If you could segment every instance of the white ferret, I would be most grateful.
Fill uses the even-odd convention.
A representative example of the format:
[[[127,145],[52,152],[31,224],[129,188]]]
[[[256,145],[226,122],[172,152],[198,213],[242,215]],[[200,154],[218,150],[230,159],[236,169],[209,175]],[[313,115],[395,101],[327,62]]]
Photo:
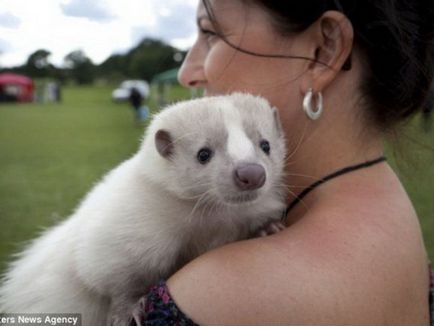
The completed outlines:
[[[153,118],[139,152],[106,175],[85,198],[72,216],[46,232],[31,244],[10,267],[4,278],[0,291],[0,312],[17,313],[81,313],[84,326],[94,326],[110,324],[126,325],[135,302],[159,279],[167,278],[186,263],[204,252],[230,242],[248,238],[256,230],[273,219],[278,221],[284,209],[285,196],[282,178],[285,153],[284,138],[277,112],[263,98],[237,93],[229,96],[211,97],[177,103],[165,109]]]

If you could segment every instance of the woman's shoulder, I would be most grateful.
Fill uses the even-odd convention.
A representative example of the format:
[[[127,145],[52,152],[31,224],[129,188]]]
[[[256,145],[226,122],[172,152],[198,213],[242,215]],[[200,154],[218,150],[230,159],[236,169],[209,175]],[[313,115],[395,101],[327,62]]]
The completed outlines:
[[[427,291],[428,287],[427,266],[423,257],[423,244],[416,245],[418,241],[399,216],[396,222],[389,215],[395,211],[371,206],[371,210],[363,208],[363,201],[359,202],[359,206],[335,205],[313,210],[299,222],[282,232],[273,236],[234,243],[208,253],[189,264],[170,279],[167,284],[174,299],[182,310],[198,324],[216,325],[295,324],[316,324],[331,325],[344,322],[353,325],[391,322],[395,325],[415,324],[415,320],[425,321],[428,317]]]

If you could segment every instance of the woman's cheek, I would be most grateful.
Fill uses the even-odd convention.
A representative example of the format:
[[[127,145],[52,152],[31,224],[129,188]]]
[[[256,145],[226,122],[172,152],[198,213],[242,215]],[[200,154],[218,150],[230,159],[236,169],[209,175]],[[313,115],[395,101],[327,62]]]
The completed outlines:
[[[204,65],[204,72],[207,82],[207,86],[212,93],[225,93],[229,91],[234,91],[239,84],[238,76],[243,73],[236,68],[236,62],[237,55],[235,50],[224,44],[217,44],[211,48],[206,58]]]

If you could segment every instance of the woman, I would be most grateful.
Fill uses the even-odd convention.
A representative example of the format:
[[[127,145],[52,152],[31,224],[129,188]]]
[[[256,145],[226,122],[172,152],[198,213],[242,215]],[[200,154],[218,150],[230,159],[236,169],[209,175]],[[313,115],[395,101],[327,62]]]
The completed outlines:
[[[201,87],[210,95],[243,91],[263,96],[278,108],[288,142],[287,183],[290,191],[303,200],[288,199],[287,229],[273,235],[235,243],[205,254],[183,268],[163,284],[154,288],[147,297],[148,325],[180,324],[231,325],[427,325],[429,320],[429,268],[418,219],[407,195],[397,177],[383,157],[383,139],[400,122],[423,106],[433,77],[433,53],[429,46],[432,36],[434,18],[432,1],[340,0],[269,1],[253,0],[204,0],[198,5],[197,20],[199,35],[179,72],[179,80],[185,87]]]

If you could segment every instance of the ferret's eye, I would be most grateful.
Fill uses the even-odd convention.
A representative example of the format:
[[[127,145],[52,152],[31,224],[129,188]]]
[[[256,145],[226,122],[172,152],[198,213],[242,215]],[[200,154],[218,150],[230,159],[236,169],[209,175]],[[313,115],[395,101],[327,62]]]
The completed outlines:
[[[208,163],[212,157],[213,153],[211,149],[207,148],[203,148],[198,152],[197,156],[197,160],[198,158],[199,163],[204,164]]]
[[[260,142],[260,146],[262,150],[263,150],[265,154],[269,155],[270,153],[270,145],[268,141],[267,140],[263,140]]]

